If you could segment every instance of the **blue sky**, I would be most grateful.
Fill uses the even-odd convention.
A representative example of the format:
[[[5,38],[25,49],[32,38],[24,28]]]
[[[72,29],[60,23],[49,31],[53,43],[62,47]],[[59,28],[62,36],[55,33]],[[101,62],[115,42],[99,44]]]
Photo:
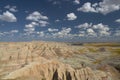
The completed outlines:
[[[28,0],[1,0],[0,3],[0,41],[26,41],[37,40],[56,41],[67,41],[71,42],[72,41],[87,42],[112,41],[120,41],[120,0]]]

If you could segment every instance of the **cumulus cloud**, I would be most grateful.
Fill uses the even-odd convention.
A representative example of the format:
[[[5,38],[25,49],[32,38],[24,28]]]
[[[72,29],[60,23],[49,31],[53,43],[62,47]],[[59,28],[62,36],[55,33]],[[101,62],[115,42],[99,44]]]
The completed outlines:
[[[38,25],[42,27],[44,27],[48,25],[50,23],[47,22],[48,18],[47,16],[43,16],[42,14],[37,11],[36,11],[32,13],[27,16],[26,19],[29,20],[34,21],[35,24],[30,24],[27,26],[31,26],[31,27],[35,25],[35,26],[39,26]]]
[[[61,2],[59,1],[53,1],[52,4],[54,5],[61,4]]]
[[[86,33],[85,31],[79,31],[79,34],[76,36],[83,37],[87,34]]]
[[[50,32],[55,32],[59,30],[57,29],[56,29],[48,28],[49,33]]]
[[[114,36],[120,36],[120,30],[116,30],[114,34]]]
[[[98,35],[101,36],[109,36],[111,34],[109,30],[111,29],[107,26],[109,25],[105,25],[101,23],[100,23],[96,25],[93,25],[92,29],[93,27],[94,31],[95,29],[97,33],[98,31]]]
[[[31,23],[24,26],[27,28],[32,28],[39,25],[39,24],[35,22],[31,22]]]
[[[15,9],[18,7],[14,6],[6,5],[8,6],[3,7],[5,8],[12,12],[17,12],[19,10]]]
[[[56,19],[55,22],[60,22],[60,20],[58,19]]]
[[[103,2],[100,2],[99,5],[101,7],[96,8],[100,13],[105,14],[115,11],[120,9],[120,0],[103,0]]]
[[[31,24],[30,24],[25,25],[26,28],[31,28],[35,26]]]
[[[24,29],[24,31],[32,33],[34,30],[35,32],[35,28],[26,28],[28,29]]]
[[[44,31],[41,31],[36,33],[41,37],[45,36],[45,35]]]
[[[25,33],[29,35],[35,33],[34,30],[35,32],[35,28],[33,26],[32,28],[28,28],[24,29]]]
[[[96,35],[95,31],[91,28],[88,28],[86,31],[88,36],[96,36]]]
[[[68,21],[69,20],[73,20],[77,19],[77,17],[74,13],[71,13],[67,14]]]
[[[36,11],[34,12],[30,14],[28,14],[30,15],[25,18],[28,20],[36,21],[43,20],[48,20],[48,17],[41,14],[40,12]]]
[[[70,2],[70,0],[47,0],[50,2],[54,5],[60,5],[64,2]]]
[[[74,0],[73,2],[76,4],[80,4],[80,0]]]
[[[69,36],[72,29],[70,28],[62,28],[62,30],[52,34],[54,37],[63,38],[64,37],[68,37]]]
[[[77,11],[90,12],[96,12],[96,11],[93,6],[92,8],[92,4],[89,2],[86,3],[81,7],[77,9]]]
[[[6,32],[0,32],[0,37],[1,37],[5,36],[6,38],[6,36],[9,37],[13,36],[14,35],[20,31],[18,30],[14,29],[16,30],[4,31]],[[10,36],[8,36],[8,35],[9,35]]]
[[[40,20],[39,23],[40,26],[43,27],[47,26],[49,23],[46,21]]]
[[[116,19],[118,20],[115,20],[115,22],[120,23],[120,19]]]
[[[92,23],[88,24],[90,23],[86,23],[82,24],[74,27],[76,28],[80,28],[81,30],[81,28],[86,29],[92,26]]]
[[[14,33],[18,33],[20,31],[16,30],[12,30],[9,32]]]
[[[16,22],[17,20],[17,19],[14,14],[8,11],[5,12],[4,11],[2,15],[0,15],[0,20],[8,22]]]
[[[26,24],[25,27],[25,29],[24,30],[26,35],[29,35],[35,33],[35,27],[40,25],[36,22],[31,22],[30,24]]]
[[[93,25],[93,29],[97,29],[105,31],[109,31],[109,29],[108,25],[104,25],[101,23],[100,23],[96,25]]]
[[[79,32],[80,34],[78,35],[85,36],[99,36],[100,37],[105,36],[109,36],[111,34],[110,29],[108,26],[109,25],[105,25],[101,23],[94,25],[92,23],[88,24],[90,23],[86,23],[76,26],[75,27],[75,28],[79,28],[80,31]]]
[[[48,25],[50,23],[47,22],[48,18],[48,17],[43,15],[39,12],[38,11],[34,11],[34,12],[30,14],[25,18],[28,20],[33,21],[30,23],[25,25],[25,30],[24,28],[25,34],[25,35],[38,34],[40,32],[35,31],[35,27],[37,26],[44,27]],[[41,34],[42,34],[42,33],[41,32]]]
[[[86,3],[81,7],[77,9],[78,11],[89,12],[101,13],[105,15],[106,14],[119,10],[120,10],[120,0],[104,0],[101,2],[92,4],[89,2]]]
[[[0,37],[4,35],[1,31],[0,33]]]

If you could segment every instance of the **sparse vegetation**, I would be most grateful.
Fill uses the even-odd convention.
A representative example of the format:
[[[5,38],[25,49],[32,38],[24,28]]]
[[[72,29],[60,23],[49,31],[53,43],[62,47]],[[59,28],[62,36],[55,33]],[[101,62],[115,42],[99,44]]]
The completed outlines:
[[[120,47],[120,43],[86,43],[88,44],[84,44],[84,46],[89,46],[102,47]]]
[[[100,59],[98,59],[94,61],[93,64],[99,64],[104,60]]]
[[[110,50],[111,52],[111,53],[120,55],[120,48],[115,48]]]
[[[98,49],[94,48],[89,48],[91,47],[88,48],[89,52],[93,52],[94,53],[98,52]]]

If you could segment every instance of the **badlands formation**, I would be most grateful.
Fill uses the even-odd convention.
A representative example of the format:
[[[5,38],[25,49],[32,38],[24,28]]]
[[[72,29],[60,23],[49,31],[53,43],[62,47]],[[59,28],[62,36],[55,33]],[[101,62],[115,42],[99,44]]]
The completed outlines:
[[[106,43],[80,44],[78,45],[70,43],[50,42],[46,42],[42,41],[40,42],[1,42],[0,45],[0,80],[120,80],[120,44],[116,43]]]

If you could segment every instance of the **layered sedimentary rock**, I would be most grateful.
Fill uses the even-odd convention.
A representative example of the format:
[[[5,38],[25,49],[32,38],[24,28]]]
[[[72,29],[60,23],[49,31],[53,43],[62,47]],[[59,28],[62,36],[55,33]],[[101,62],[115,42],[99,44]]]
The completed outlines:
[[[77,50],[71,48],[71,47],[64,43],[50,42],[24,42],[20,43],[4,43],[0,44],[0,53],[1,53],[0,55],[5,58],[0,58],[4,60],[8,59],[6,60],[11,59],[19,59],[29,57],[33,58],[39,56],[45,57],[48,58],[53,58],[53,57],[55,58],[59,56],[63,57],[67,57],[70,56],[75,53],[79,53],[78,52]]]
[[[29,77],[33,77],[38,78],[35,80],[39,79],[37,80],[112,80],[112,74],[108,72],[98,71],[100,70],[95,70],[95,71],[88,67],[84,67],[80,69],[74,69],[69,65],[61,63],[56,60],[47,60],[42,58],[38,59],[41,61],[39,62],[33,62],[29,64],[24,66],[25,67],[21,67],[21,68],[10,73],[2,79],[15,79],[24,77],[29,78]]]
[[[78,49],[78,47],[74,47],[74,49],[72,46],[65,43],[49,42],[20,42],[18,43],[0,43],[0,80],[2,79],[6,79],[25,80],[119,80],[118,78],[120,74],[119,73],[114,67],[109,66],[105,66],[101,67],[101,65],[99,69],[92,69],[95,67],[89,67],[85,64],[81,63],[81,61],[83,61],[92,65],[93,66],[96,64],[92,63],[92,62],[100,57],[101,59],[101,55],[104,56],[103,54],[94,53],[94,54],[88,52],[90,51],[89,50],[82,54],[81,53]],[[74,64],[75,62],[75,66],[71,66]],[[84,48],[87,49],[84,46],[82,49]],[[90,53],[88,54],[84,54],[86,53]],[[107,55],[109,55],[108,53]],[[97,54],[97,58],[96,56]],[[106,64],[105,62],[104,64]]]

